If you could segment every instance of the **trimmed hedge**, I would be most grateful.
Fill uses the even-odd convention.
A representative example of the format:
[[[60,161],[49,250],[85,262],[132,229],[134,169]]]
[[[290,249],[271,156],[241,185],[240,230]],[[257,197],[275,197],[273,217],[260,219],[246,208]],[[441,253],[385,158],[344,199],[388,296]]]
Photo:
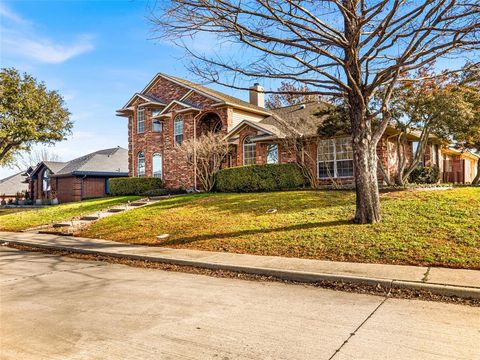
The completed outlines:
[[[215,190],[221,192],[253,192],[274,191],[299,188],[305,185],[306,181],[297,165],[293,164],[268,164],[264,165],[256,165],[236,167],[223,169],[217,172]]]
[[[125,177],[121,178],[113,178],[109,179],[109,186],[110,194],[115,196],[132,195],[144,195],[146,192],[163,188],[164,186],[163,180],[159,178],[149,177]]]

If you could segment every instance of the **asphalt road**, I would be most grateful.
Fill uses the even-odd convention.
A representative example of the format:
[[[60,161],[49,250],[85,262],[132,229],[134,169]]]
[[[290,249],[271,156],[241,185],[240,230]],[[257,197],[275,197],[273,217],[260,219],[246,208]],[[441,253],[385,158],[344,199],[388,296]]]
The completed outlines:
[[[328,290],[305,286],[240,280],[136,268],[1,248],[0,253],[0,359],[331,359],[480,359],[480,308],[434,302],[394,299]]]

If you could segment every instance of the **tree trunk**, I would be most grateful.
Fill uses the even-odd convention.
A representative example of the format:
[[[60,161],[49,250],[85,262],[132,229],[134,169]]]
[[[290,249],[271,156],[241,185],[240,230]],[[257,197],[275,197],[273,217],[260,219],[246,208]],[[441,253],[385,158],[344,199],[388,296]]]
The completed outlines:
[[[479,185],[480,183],[480,158],[477,162],[477,173],[475,177],[472,182],[473,185]]]
[[[379,195],[377,175],[377,162],[376,145],[372,140],[371,120],[367,119],[366,114],[361,105],[355,106],[355,99],[350,98],[350,112],[352,127],[353,153],[353,161],[355,176],[356,202],[356,212],[354,222],[360,224],[369,224],[377,222],[381,220]]]

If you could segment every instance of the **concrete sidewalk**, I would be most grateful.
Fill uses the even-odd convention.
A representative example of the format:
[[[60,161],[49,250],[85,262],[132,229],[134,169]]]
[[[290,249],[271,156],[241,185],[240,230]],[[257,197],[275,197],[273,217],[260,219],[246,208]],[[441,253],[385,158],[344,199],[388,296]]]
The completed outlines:
[[[338,281],[346,283],[361,283],[375,286],[380,285],[385,288],[406,288],[427,291],[435,294],[465,298],[480,299],[480,271],[442,268],[341,262],[326,261],[292,258],[214,252],[133,245],[104,240],[42,234],[0,232],[0,242],[59,250],[119,257],[180,265],[194,266],[203,268],[236,271],[251,274],[270,276],[286,280],[306,282],[331,281]]]

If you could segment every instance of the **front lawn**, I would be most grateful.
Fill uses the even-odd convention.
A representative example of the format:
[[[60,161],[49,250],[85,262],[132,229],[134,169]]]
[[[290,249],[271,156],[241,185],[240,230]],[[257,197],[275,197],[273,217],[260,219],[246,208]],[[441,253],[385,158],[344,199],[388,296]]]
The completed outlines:
[[[394,192],[382,195],[383,222],[373,225],[356,225],[351,223],[355,208],[353,192],[341,191],[304,191],[246,194],[201,194],[168,199],[152,205],[100,220],[78,235],[140,244],[219,251],[346,261],[425,265],[437,265],[480,269],[480,188],[464,188],[439,191]],[[165,233],[171,235],[163,241],[156,240],[156,236]],[[270,209],[277,209],[275,213],[266,213]]]
[[[88,200],[35,209],[27,209],[30,211],[12,211],[0,217],[0,231],[18,231],[37,226],[44,225],[59,221],[66,220],[100,210],[112,206],[125,203],[140,198],[136,196],[126,196],[124,197],[113,197]],[[3,209],[7,212],[14,209]]]

